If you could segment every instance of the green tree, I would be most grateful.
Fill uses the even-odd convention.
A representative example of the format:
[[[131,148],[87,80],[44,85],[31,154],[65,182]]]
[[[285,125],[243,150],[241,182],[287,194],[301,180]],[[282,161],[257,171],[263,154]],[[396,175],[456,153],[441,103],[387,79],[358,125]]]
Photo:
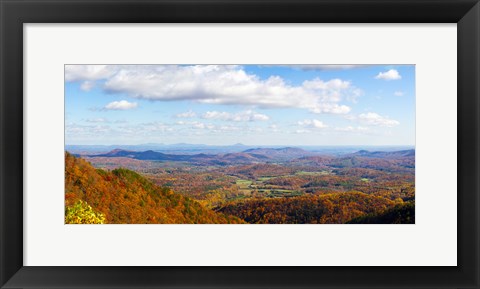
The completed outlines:
[[[105,224],[105,215],[101,213],[94,211],[92,207],[82,200],[78,200],[75,204],[71,206],[67,206],[65,209],[65,224]]]

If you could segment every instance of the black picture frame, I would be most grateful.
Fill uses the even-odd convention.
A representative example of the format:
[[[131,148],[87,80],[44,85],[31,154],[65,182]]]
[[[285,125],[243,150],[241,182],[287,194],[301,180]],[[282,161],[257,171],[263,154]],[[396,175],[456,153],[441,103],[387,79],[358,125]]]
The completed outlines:
[[[2,288],[226,288],[480,288],[479,247],[479,144],[480,16],[480,5],[477,0],[267,0],[260,1],[244,0],[128,0],[122,1],[96,0],[0,0],[1,39],[0,82],[0,163],[0,284]],[[386,23],[457,23],[458,33],[458,153],[458,266],[444,267],[33,267],[23,266],[23,104],[23,23],[160,23]]]

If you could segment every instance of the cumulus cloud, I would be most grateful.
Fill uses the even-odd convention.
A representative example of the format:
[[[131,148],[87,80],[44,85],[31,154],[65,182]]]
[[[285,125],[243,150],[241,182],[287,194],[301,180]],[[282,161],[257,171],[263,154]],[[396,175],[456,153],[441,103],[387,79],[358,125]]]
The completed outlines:
[[[305,109],[315,113],[345,114],[352,110],[348,106],[341,104],[342,100],[359,93],[357,89],[348,81],[339,79],[323,80],[317,78],[306,81],[298,85],[291,85],[278,76],[272,76],[266,79],[262,79],[256,75],[247,73],[241,66],[229,65],[200,65],[188,66],[166,65],[142,65],[136,66],[124,65],[118,66],[91,68],[96,66],[77,67],[66,69],[66,81],[74,81],[100,79],[104,80],[103,89],[112,93],[123,93],[135,98],[161,101],[178,100],[190,100],[208,104],[245,105],[266,108],[296,108]]]
[[[202,115],[202,118],[207,119],[211,119],[228,121],[245,122],[261,121],[265,121],[270,120],[268,116],[264,114],[257,113],[251,110],[246,110],[248,111],[237,112],[239,113],[233,113],[213,111],[209,111]]]
[[[108,104],[104,107],[104,109],[109,110],[127,110],[132,109],[137,107],[137,103],[132,103],[125,100],[120,100],[122,101],[115,101]]]
[[[399,125],[400,123],[396,120],[391,119],[387,117],[382,116],[376,113],[370,112],[366,113],[364,113],[359,115],[357,118],[359,122],[369,125],[379,126],[388,127],[393,127]]]
[[[174,115],[178,118],[192,118],[196,117],[196,113],[190,110],[189,111],[181,113]]]
[[[375,75],[375,79],[380,79],[389,81],[390,80],[398,80],[402,78],[398,71],[394,69],[391,69],[385,72],[380,72],[376,77]]]
[[[312,120],[307,119],[302,121],[297,122],[298,125],[310,128],[314,128],[319,129],[327,128],[328,126],[321,121],[316,119],[312,119]]]
[[[82,82],[81,86],[80,84],[80,89],[84,91],[89,91],[95,86],[95,82],[86,80],[87,81]]]
[[[400,91],[395,91],[394,94],[396,96],[403,96],[404,94],[404,92]]]
[[[113,75],[118,70],[118,66],[106,65],[65,65],[65,81],[71,82],[74,81],[93,81],[101,79],[105,79]]]

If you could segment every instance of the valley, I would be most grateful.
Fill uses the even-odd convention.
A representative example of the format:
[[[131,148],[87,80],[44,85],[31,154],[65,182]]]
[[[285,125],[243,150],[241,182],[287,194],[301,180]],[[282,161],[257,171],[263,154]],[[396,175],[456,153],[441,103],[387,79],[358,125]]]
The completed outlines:
[[[379,150],[349,149],[343,153],[328,153],[294,147],[250,147],[238,146],[234,149],[202,148],[209,152],[187,151],[180,152],[179,148],[171,151],[113,149],[107,152],[92,152],[81,148],[72,152],[72,157],[85,160],[98,170],[104,172],[114,172],[119,169],[126,169],[139,174],[142,178],[158,187],[191,200],[206,210],[248,223],[324,223],[329,224],[370,222],[374,220],[378,223],[414,223],[415,177],[415,149],[393,150]]]

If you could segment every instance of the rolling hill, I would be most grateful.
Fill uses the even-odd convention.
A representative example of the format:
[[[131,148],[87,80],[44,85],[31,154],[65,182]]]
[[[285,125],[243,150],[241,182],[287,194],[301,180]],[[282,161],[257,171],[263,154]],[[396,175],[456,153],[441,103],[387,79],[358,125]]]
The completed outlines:
[[[354,156],[358,156],[372,158],[396,158],[411,157],[415,157],[415,152],[414,148],[409,150],[393,151],[375,151],[371,152],[366,150],[361,150],[353,154],[350,155]]]
[[[288,161],[297,158],[315,155],[316,154],[302,149],[287,147],[285,148],[261,148],[249,149],[239,152],[235,152],[223,154],[206,154],[202,153],[198,154],[168,154],[151,150],[143,151],[135,151],[119,149],[115,149],[107,153],[86,155],[84,156],[92,158],[97,157],[108,157],[112,158],[125,157],[140,160],[163,161],[185,162],[218,165],[223,165],[243,163],[243,164],[276,161]]]
[[[255,156],[262,156],[275,159],[287,160],[304,157],[309,156],[315,155],[317,154],[298,148],[287,147],[283,148],[261,148],[249,149],[242,152]]]
[[[383,212],[379,214],[368,214],[364,216],[358,217],[353,219],[348,222],[350,224],[415,224],[415,202],[413,201],[398,205]]]
[[[95,223],[95,219],[100,223],[135,224],[161,223],[184,224],[215,224],[244,223],[240,219],[215,212],[187,197],[177,194],[170,189],[159,187],[135,172],[125,169],[116,169],[110,172],[94,168],[90,163],[65,152],[65,194],[66,216],[66,222],[72,223]],[[94,221],[90,222],[85,222],[85,216],[91,216]]]
[[[235,202],[221,206],[217,210],[223,213],[236,216],[250,223],[283,224],[340,224],[355,220],[359,223],[368,222],[377,217],[383,219],[382,215],[397,204],[393,201],[382,197],[370,195],[359,192],[352,191],[345,193],[327,194],[318,196],[310,195],[298,197],[286,198],[260,199],[253,199],[242,202]],[[368,219],[358,219],[364,216],[368,216]],[[399,213],[401,218],[403,211]]]

